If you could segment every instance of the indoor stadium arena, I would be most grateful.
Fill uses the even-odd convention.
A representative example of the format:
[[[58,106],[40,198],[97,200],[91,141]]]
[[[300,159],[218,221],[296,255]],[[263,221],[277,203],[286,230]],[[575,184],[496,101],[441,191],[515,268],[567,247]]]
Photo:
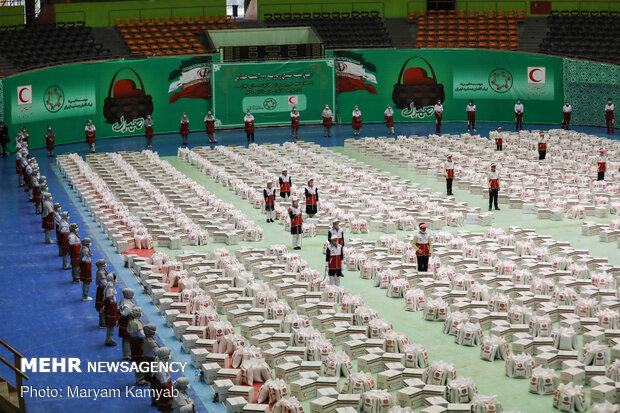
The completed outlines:
[[[615,104],[620,102],[620,0],[0,0],[0,275],[0,413],[444,413],[620,413],[620,144],[614,122]]]

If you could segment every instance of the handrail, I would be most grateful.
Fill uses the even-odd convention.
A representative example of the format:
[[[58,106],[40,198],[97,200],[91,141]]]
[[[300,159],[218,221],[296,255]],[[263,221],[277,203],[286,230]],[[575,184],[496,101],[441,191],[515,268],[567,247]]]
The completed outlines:
[[[324,12],[324,6],[329,6],[329,12],[336,11],[343,12],[346,8],[350,8],[350,11],[361,11],[354,8],[359,5],[369,4],[378,5],[380,4],[380,17],[383,18],[385,14],[385,6],[383,0],[378,0],[376,1],[367,1],[345,2],[334,1],[329,3],[327,2],[322,3],[304,2],[303,6],[311,5],[320,6],[320,12]],[[288,6],[289,11],[287,12],[293,13],[293,7],[296,5],[289,3],[278,3],[266,4],[262,6],[259,1],[257,8],[257,12],[258,20],[264,20],[264,12],[261,18],[261,8],[276,6],[283,7]],[[336,7],[343,5],[342,10],[332,10]]]
[[[190,9],[194,10],[199,7],[200,7],[202,11],[202,15],[206,15],[205,9],[210,9],[221,8],[221,6],[214,5],[212,6],[173,6],[169,7],[149,8],[133,8],[111,9],[108,10],[108,26],[114,26],[113,20],[111,17],[111,12],[133,12],[137,11],[139,13],[140,19],[143,19],[143,11],[146,15],[149,12],[157,10],[169,10],[169,16],[164,17],[185,17],[190,15],[194,15],[196,13],[190,13],[186,15],[175,15],[174,10]],[[222,13],[222,15],[226,15],[226,13]]]
[[[4,340],[0,339],[0,344],[4,345],[4,346],[16,355],[17,355],[22,358],[24,358],[24,356],[22,355],[5,342]]]
[[[29,377],[22,372],[16,367],[7,361],[4,357],[0,356],[0,361],[4,362],[7,366],[13,370],[27,380],[29,380]]]

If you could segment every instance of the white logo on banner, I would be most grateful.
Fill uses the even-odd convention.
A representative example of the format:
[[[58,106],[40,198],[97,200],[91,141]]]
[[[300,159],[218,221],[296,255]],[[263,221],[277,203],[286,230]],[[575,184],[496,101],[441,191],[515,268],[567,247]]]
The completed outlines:
[[[28,105],[33,103],[32,96],[32,85],[27,85],[25,86],[18,86],[17,89],[17,101],[18,105]]]
[[[546,67],[527,67],[527,82],[531,84],[546,84]]]

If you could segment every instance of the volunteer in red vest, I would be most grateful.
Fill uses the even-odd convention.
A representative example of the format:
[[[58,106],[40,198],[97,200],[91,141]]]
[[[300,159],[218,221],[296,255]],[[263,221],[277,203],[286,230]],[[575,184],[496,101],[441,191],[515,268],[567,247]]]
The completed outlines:
[[[215,117],[213,116],[211,111],[208,111],[208,112],[204,119],[205,126],[206,130],[206,134],[208,135],[209,143],[217,144],[217,141],[214,135],[215,133]]]
[[[607,163],[606,155],[606,151],[603,147],[599,149],[599,154],[597,158],[597,169],[598,173],[597,180],[599,181],[604,180],[606,169],[606,161]]]
[[[144,324],[141,318],[142,314],[141,307],[137,306],[134,306],[129,313],[129,320],[127,326],[127,332],[129,336],[131,355],[131,361],[137,365],[139,365],[144,361],[144,357],[142,345],[145,337],[144,330]],[[145,373],[136,370],[134,373],[135,377],[135,384],[139,386],[146,386],[149,384],[145,379]]]
[[[500,178],[499,173],[496,169],[496,164],[492,164],[491,169],[488,176],[489,204],[489,211],[491,211],[494,204],[495,210],[501,210],[498,206],[498,194],[500,187]]]
[[[495,138],[496,150],[498,151],[502,151],[503,149],[503,141],[502,128],[500,127],[498,127],[496,139]]]
[[[422,222],[419,226],[419,232],[413,237],[412,245],[416,253],[416,258],[418,266],[418,272],[428,272],[428,262],[430,257],[432,253],[432,242],[429,235],[426,230],[428,226]]]
[[[58,256],[62,256],[62,248],[60,238],[61,238],[60,233],[60,224],[62,219],[62,215],[61,204],[59,203],[55,203],[53,204],[54,212],[53,217],[54,221],[56,236],[56,242],[58,249]]]
[[[438,100],[436,104],[434,106],[434,111],[436,123],[436,133],[441,133],[441,128],[443,111],[444,109],[442,104],[440,100]]]
[[[171,379],[171,376],[168,369],[162,368],[152,375],[152,388],[158,390],[154,392],[155,396],[155,403],[159,412],[172,412],[173,396],[174,396]],[[156,363],[161,363],[168,365],[170,357],[170,349],[167,347],[159,347],[155,360]]]
[[[190,132],[189,127],[189,120],[187,114],[184,112],[180,121],[180,133],[182,137],[182,145],[187,147],[188,143],[188,136]]]
[[[545,135],[544,132],[540,132],[540,135],[538,140],[538,144],[539,160],[543,160],[546,158],[547,144],[547,140]]]
[[[362,115],[360,110],[359,109],[356,105],[352,113],[352,127],[354,131],[354,136],[358,136],[360,135],[359,130],[363,127],[362,120]]]
[[[106,269],[107,265],[105,259],[100,259],[96,261],[97,270],[96,271],[96,277],[95,281],[97,286],[96,291],[95,304],[95,308],[99,315],[99,319],[98,328],[106,328],[105,322],[104,301],[104,291],[107,284],[107,277],[108,273]]]
[[[517,102],[514,107],[516,124],[516,130],[518,131],[522,129],[523,129],[522,123],[523,119],[523,112],[524,108],[522,103],[521,102],[518,98]]]
[[[605,107],[605,120],[608,134],[614,134],[614,105],[611,98],[609,98],[607,103]]]
[[[319,198],[317,187],[313,186],[314,182],[313,178],[310,178],[307,185],[304,190],[305,195],[306,209],[306,214],[312,218],[317,212],[318,207],[317,205]]]
[[[333,226],[329,229],[328,234],[328,241],[330,242],[334,239],[336,239],[338,244],[344,246],[345,243],[344,238],[343,230],[339,225],[339,221],[340,220],[336,219],[333,222]]]
[[[325,109],[322,112],[322,116],[324,132],[324,137],[331,137],[331,130],[333,119],[333,114],[331,110],[328,105],[325,105]]]
[[[295,250],[301,250],[301,239],[303,231],[302,229],[303,221],[302,215],[303,213],[299,205],[299,199],[295,196],[291,197],[292,204],[288,211],[291,222],[291,233],[293,237],[293,246]]]
[[[291,139],[299,139],[299,135],[298,133],[299,127],[300,113],[297,111],[296,106],[293,106],[291,113],[290,111],[291,121]]]
[[[69,245],[70,259],[70,263],[72,270],[72,277],[73,283],[79,283],[80,260],[81,242],[78,232],[78,224],[74,223],[70,223],[70,231],[68,239]]]
[[[264,198],[265,204],[265,209],[267,216],[267,222],[274,222],[273,217],[275,206],[275,190],[272,186],[272,182],[268,180],[266,187],[263,191]]]
[[[244,117],[245,133],[246,132],[248,142],[254,142],[254,134],[255,130],[254,121],[254,116],[251,114],[249,109],[247,109],[247,111]]]
[[[568,100],[567,100],[562,108],[563,116],[562,125],[562,129],[564,129],[568,130],[570,125],[572,110],[572,106],[570,105]]]
[[[115,281],[116,277],[114,274],[107,274],[105,288],[103,292],[103,310],[105,318],[106,335],[105,346],[116,346],[117,344],[113,339],[114,329],[117,325],[119,319],[119,315],[117,305]]]
[[[92,282],[92,253],[90,248],[91,242],[90,238],[85,238],[81,241],[80,260],[80,280],[82,283],[82,301],[92,301],[92,298],[88,296],[90,283]]]
[[[287,199],[290,195],[291,188],[292,184],[291,177],[288,173],[286,168],[283,168],[281,174],[279,178],[280,192],[280,196],[285,199]]]
[[[62,269],[65,270],[70,268],[69,263],[70,248],[69,244],[68,239],[70,232],[69,214],[67,211],[63,211],[61,215],[61,219],[59,227],[60,240],[61,248],[61,252],[63,265]]]
[[[393,135],[395,134],[393,118],[394,111],[389,103],[384,113],[384,118],[386,122],[387,132],[389,135],[390,133]]]
[[[131,353],[130,336],[127,330],[127,328],[130,318],[130,314],[132,310],[137,305],[133,302],[134,294],[134,290],[130,288],[123,288],[122,293],[123,297],[118,305],[119,317],[118,328],[119,326],[118,334],[122,341],[122,355],[124,360],[129,361],[131,358]]]
[[[22,127],[20,132],[18,134],[18,139],[22,140],[20,141],[24,143],[25,143],[25,147],[28,148],[29,146],[29,135],[26,130],[26,127]]]
[[[52,198],[50,192],[44,192],[41,194],[42,200],[42,228],[45,234],[45,243],[50,244],[54,242],[51,238],[51,232],[54,228],[54,206],[52,202]]]
[[[330,285],[340,285],[340,278],[343,277],[342,271],[343,253],[344,250],[343,245],[339,244],[337,238],[332,238],[328,247],[326,251],[326,268],[328,273]]]
[[[454,169],[454,163],[452,159],[452,155],[450,153],[444,163],[444,175],[446,180],[447,190],[447,196],[453,196],[452,188],[453,182],[455,176]]]
[[[96,132],[96,128],[94,124],[93,124],[91,120],[88,120],[85,129],[86,142],[88,143],[90,153],[95,153]]]
[[[476,131],[475,126],[475,122],[476,104],[475,106],[473,100],[470,100],[469,103],[466,108],[468,123],[468,132],[471,131]]]
[[[47,153],[48,157],[50,157],[54,156],[55,139],[55,135],[53,131],[51,126],[48,125],[45,135],[44,134],[46,145]]]
[[[147,148],[152,148],[153,128],[154,123],[150,115],[147,115],[147,117],[144,122],[146,140]]]

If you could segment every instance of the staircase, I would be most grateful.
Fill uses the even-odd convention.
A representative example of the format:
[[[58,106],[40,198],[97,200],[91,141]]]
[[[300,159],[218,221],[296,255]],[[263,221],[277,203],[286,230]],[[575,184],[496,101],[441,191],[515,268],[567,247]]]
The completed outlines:
[[[24,379],[29,380],[29,377],[20,371],[19,366],[21,366],[21,359],[24,357],[0,338],[0,344],[13,353],[14,359],[14,364],[12,364],[0,355],[0,360],[15,372],[16,378],[16,385],[14,386],[5,379],[0,376],[0,410],[4,413],[26,413],[27,411],[24,398],[20,394],[20,390]]]
[[[96,41],[103,44],[104,48],[110,49],[110,56],[122,56],[131,54],[130,50],[129,50],[124,41],[114,27],[93,27],[91,32]]]
[[[547,31],[547,17],[527,17],[524,23],[518,26],[519,44],[519,51],[534,53],[539,53],[539,46],[546,35]]]
[[[407,18],[384,18],[388,33],[390,37],[393,48],[414,48],[416,43],[417,33],[417,25],[408,23]]]

